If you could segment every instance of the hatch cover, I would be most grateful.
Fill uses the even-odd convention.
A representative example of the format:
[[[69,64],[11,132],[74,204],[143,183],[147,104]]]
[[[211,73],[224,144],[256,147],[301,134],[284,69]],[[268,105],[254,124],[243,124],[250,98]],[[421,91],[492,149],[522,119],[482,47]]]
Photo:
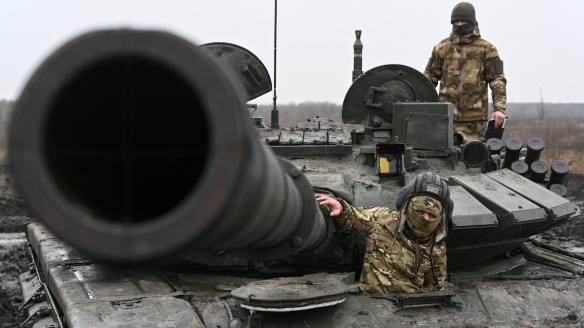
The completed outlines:
[[[351,289],[356,288],[354,273],[338,273],[334,274],[322,273],[318,273],[297,277],[287,277],[256,281],[236,289],[231,294],[241,302],[241,307],[254,311],[277,312],[289,312],[306,310],[336,305],[342,303],[346,298]]]
[[[272,82],[267,69],[260,59],[250,51],[238,45],[224,42],[215,42],[201,45],[205,49],[210,52],[213,58],[219,61],[223,66],[231,68],[243,84],[247,94],[247,101],[250,101],[271,91],[272,89]]]
[[[344,99],[342,111],[342,118],[344,123],[363,124],[368,118],[377,117],[387,123],[392,123],[393,104],[399,102],[438,102],[438,95],[432,83],[420,72],[408,66],[395,64],[390,64],[377,67],[370,70],[361,75],[350,87]]]

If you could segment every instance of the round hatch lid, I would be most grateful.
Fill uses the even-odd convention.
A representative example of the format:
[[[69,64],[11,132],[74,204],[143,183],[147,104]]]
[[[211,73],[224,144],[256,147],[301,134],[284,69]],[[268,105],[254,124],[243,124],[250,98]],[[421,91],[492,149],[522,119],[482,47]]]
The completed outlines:
[[[331,306],[342,303],[346,298],[351,289],[356,288],[356,286],[353,273],[340,273],[334,274],[320,273],[296,277],[286,277],[256,281],[234,290],[230,293],[241,302],[240,306],[249,310],[267,312],[289,312],[306,310]]]
[[[223,66],[231,69],[242,83],[247,94],[247,101],[250,101],[271,91],[272,89],[272,81],[267,69],[260,59],[250,51],[238,45],[224,42],[216,42],[200,45],[209,52],[214,59],[218,61]]]
[[[397,102],[437,102],[439,99],[435,88],[431,82],[420,72],[408,66],[395,64],[390,64],[377,67],[366,72],[353,82],[346,95],[343,103],[342,114],[343,123],[362,124],[369,117],[375,116],[388,123],[392,123],[392,118],[393,104]]]

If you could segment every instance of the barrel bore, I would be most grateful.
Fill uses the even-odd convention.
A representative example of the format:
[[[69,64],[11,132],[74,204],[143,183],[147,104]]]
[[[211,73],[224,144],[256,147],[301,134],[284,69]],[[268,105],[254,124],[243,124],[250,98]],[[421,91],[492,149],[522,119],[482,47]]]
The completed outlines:
[[[521,139],[513,137],[505,140],[505,156],[503,166],[505,168],[510,169],[512,163],[519,159],[520,151],[523,145]]]
[[[541,160],[538,160],[533,162],[530,166],[529,174],[529,178],[533,181],[540,184],[544,183],[545,177],[548,170],[548,166],[546,162]]]
[[[207,124],[208,118],[198,94],[181,75],[163,63],[147,57],[138,55],[120,55],[95,61],[67,79],[60,91],[56,93],[47,109],[46,127],[42,136],[43,141],[41,159],[47,166],[47,170],[63,197],[91,210],[92,214],[99,220],[128,223],[152,220],[169,211],[184,199],[199,181],[208,162],[210,132]]]
[[[535,161],[540,159],[540,155],[544,148],[545,144],[543,139],[539,137],[530,137],[527,141],[527,152],[525,158],[525,162],[529,165]]]

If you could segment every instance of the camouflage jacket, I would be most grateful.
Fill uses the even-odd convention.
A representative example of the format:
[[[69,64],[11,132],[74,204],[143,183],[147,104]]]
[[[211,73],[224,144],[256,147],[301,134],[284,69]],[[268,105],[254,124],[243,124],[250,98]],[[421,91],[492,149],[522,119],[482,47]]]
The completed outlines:
[[[489,42],[481,38],[478,26],[473,33],[461,37],[457,34],[453,33],[447,38],[438,43],[433,49],[431,57],[425,70],[424,75],[436,85],[440,82],[439,93],[441,101],[449,102],[455,105],[454,114],[454,121],[467,121],[486,120],[488,115],[488,101],[487,84],[491,87],[494,110],[504,112],[506,107],[506,81],[503,70],[503,63],[500,59],[496,48]]]
[[[408,238],[404,233],[397,230],[400,225],[400,213],[383,207],[366,208],[354,208],[344,201],[341,201],[345,210],[339,215],[333,219],[342,226],[344,231],[362,231],[367,233],[366,250],[359,286],[364,293],[412,293],[424,288],[434,288],[443,289],[446,278],[446,247],[444,242],[435,244],[430,255],[432,240],[421,242],[413,238]],[[434,274],[431,268],[430,256],[434,266]]]

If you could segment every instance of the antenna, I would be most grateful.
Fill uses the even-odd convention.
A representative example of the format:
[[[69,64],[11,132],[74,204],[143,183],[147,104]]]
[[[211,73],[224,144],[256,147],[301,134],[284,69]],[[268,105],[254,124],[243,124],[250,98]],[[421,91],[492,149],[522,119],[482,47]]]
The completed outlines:
[[[271,112],[271,128],[275,129],[279,129],[279,112],[277,108],[277,4],[278,0],[274,0],[274,57],[273,61],[274,65],[274,74],[273,97],[273,108]]]

